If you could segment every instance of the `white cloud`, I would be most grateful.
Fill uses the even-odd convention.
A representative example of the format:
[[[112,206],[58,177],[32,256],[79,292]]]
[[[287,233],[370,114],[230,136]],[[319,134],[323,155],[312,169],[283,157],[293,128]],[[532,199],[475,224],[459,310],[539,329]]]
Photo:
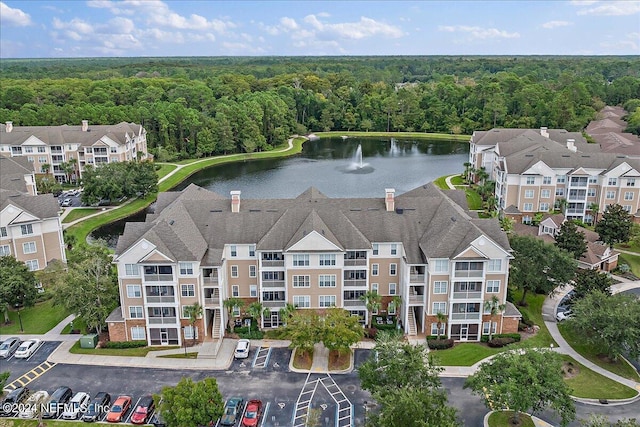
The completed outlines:
[[[499,30],[495,28],[484,28],[476,26],[470,26],[457,25],[453,26],[439,26],[438,31],[468,33],[475,39],[509,38],[519,38],[520,34],[517,32],[510,33],[504,30]]]
[[[287,30],[297,30],[299,27],[297,23],[294,19],[286,17],[281,17],[280,22],[281,26],[285,28]]]
[[[546,29],[553,29],[555,28],[568,26],[572,25],[572,23],[568,21],[549,21],[543,24],[542,23],[542,27]]]
[[[323,22],[317,18],[323,16],[311,14],[305,17],[304,22],[310,25],[317,35],[326,37],[330,35],[336,36],[340,38],[357,40],[377,36],[381,36],[391,38],[398,38],[403,36],[404,32],[398,27],[377,21],[373,19],[365,17],[361,17],[359,21],[339,23],[334,24]]]
[[[637,43],[633,41],[629,40],[620,40],[613,42],[604,42],[600,43],[600,47],[607,49],[609,51],[615,51],[615,53],[619,53],[622,51],[637,51],[639,47]]]
[[[572,5],[581,6],[586,6],[594,4],[598,2],[598,0],[573,0],[570,2]]]
[[[26,26],[32,25],[31,19],[30,15],[24,12],[20,9],[10,7],[3,2],[0,2],[0,23],[3,25]]]
[[[625,16],[640,13],[640,1],[634,0],[628,1],[617,1],[595,2],[584,4],[575,4],[579,6],[594,6],[584,9],[584,8],[578,11],[578,15],[587,15],[610,16]]]

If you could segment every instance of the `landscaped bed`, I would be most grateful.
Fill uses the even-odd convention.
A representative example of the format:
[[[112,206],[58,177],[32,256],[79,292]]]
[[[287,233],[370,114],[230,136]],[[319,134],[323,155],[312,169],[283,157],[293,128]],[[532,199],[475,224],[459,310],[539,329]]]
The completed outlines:
[[[70,314],[60,305],[54,306],[52,300],[47,300],[32,307],[20,309],[20,317],[22,321],[24,332],[20,332],[20,322],[18,316],[18,312],[14,310],[9,311],[10,324],[6,325],[0,321],[0,335],[9,335],[18,333],[33,334],[44,334],[50,330],[67,317]]]
[[[513,411],[498,411],[491,414],[488,421],[489,427],[503,427],[507,426],[512,427],[535,427],[534,422],[528,414],[520,414],[520,423],[513,423],[512,421]]]
[[[313,359],[313,351],[308,351],[304,353],[295,348],[292,355],[293,359],[293,367],[297,369],[306,370],[310,370],[312,365]]]
[[[167,350],[179,348],[178,346],[139,347],[131,348],[98,348],[94,349],[86,348],[81,348],[78,340],[70,349],[69,352],[73,354],[87,354],[98,355],[117,356],[140,357],[144,357],[151,351]]]
[[[636,391],[626,386],[601,375],[587,368],[567,355],[562,355],[565,362],[563,369],[565,373],[565,381],[573,390],[571,394],[576,397],[595,399],[605,399],[610,400],[631,398],[637,395]]]
[[[351,351],[346,352],[341,354],[336,350],[332,350],[329,354],[328,367],[329,371],[343,371],[349,368],[351,364],[351,355],[352,355]]]

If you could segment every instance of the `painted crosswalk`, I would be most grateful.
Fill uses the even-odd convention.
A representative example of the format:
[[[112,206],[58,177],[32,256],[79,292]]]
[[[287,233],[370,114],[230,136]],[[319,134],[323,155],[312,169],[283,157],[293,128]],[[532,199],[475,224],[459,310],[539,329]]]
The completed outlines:
[[[259,347],[255,353],[255,356],[252,365],[253,368],[265,368],[268,364],[271,353],[271,347]]]
[[[353,406],[332,377],[328,374],[321,375],[312,379],[312,373],[309,373],[297,400],[293,416],[293,427],[303,427],[307,425],[311,403],[319,385],[322,385],[334,401],[336,405],[336,427],[351,427],[353,424]],[[326,405],[322,406],[322,410],[326,410]]]
[[[54,367],[56,363],[46,361],[27,372],[20,377],[13,381],[9,384],[5,386],[5,389],[10,390],[14,390],[17,388],[25,386],[39,377]]]

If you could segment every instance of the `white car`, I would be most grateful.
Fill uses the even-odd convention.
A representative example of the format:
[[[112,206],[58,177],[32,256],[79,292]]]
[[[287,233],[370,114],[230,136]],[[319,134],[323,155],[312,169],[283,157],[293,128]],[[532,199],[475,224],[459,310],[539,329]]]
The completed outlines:
[[[64,405],[64,411],[61,416],[62,419],[69,420],[74,420],[78,419],[82,412],[84,412],[88,407],[90,403],[90,397],[88,393],[82,392],[77,392],[72,398],[69,402]]]
[[[28,419],[34,418],[37,416],[40,405],[44,404],[48,400],[49,396],[48,392],[41,390],[34,393],[25,401],[21,411],[17,414],[19,418]]]
[[[15,353],[15,358],[27,358],[31,356],[37,349],[40,346],[41,340],[37,339],[29,339],[31,340],[24,341],[18,348]]]
[[[571,310],[569,310],[562,312],[558,312],[556,316],[556,319],[558,322],[571,318],[572,316],[573,315]]]
[[[250,341],[246,339],[240,339],[237,344],[235,349],[234,356],[237,359],[248,358],[249,354],[250,345]]]

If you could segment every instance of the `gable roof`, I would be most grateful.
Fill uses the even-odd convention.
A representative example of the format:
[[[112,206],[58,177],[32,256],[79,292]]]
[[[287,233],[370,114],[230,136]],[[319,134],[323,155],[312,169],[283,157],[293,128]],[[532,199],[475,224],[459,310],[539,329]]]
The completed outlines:
[[[28,161],[27,157],[6,157],[0,155],[0,189],[15,191],[23,193],[28,193],[28,191],[25,179],[25,175],[32,175],[34,172],[34,164]]]
[[[81,126],[71,126],[67,125],[57,126],[13,126],[11,131],[7,133],[5,124],[0,124],[0,144],[20,145],[32,137],[35,137],[46,144],[52,145],[73,144],[79,144],[83,146],[91,146],[105,137],[119,145],[124,145],[127,141],[127,135],[130,137],[146,133],[143,127],[139,124],[133,123],[122,122],[112,125],[89,125],[88,131],[83,131]]]
[[[58,217],[59,206],[57,201],[52,194],[46,194],[33,196],[8,190],[0,189],[0,210],[4,210],[7,206],[12,205],[26,212],[39,219],[44,219]]]

